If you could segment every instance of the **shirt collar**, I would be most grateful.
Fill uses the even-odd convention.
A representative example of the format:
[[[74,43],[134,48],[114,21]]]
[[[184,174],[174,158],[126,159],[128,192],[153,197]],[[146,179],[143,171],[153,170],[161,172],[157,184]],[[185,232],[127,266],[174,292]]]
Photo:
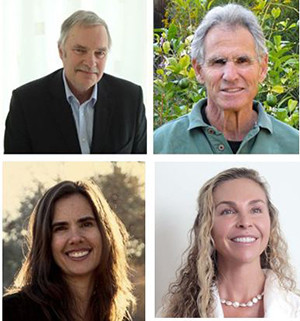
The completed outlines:
[[[72,100],[74,100],[78,102],[78,104],[79,104],[78,100],[72,92],[69,86],[68,85],[65,74],[65,70],[63,70],[63,79],[65,90],[66,98],[70,105],[72,102]],[[97,100],[98,86],[95,84],[91,95],[87,102],[91,101],[92,102],[92,106],[94,106]]]
[[[204,108],[207,104],[207,98],[203,99],[202,99],[196,103],[192,109],[192,111],[188,114],[189,124],[188,130],[191,130],[195,128],[202,127],[207,127],[211,126],[209,125],[204,121],[201,113],[201,109]],[[260,102],[254,101],[253,102],[253,109],[257,111],[258,115],[258,119],[257,124],[259,127],[267,129],[271,133],[273,133],[273,128],[271,120],[264,110]]]

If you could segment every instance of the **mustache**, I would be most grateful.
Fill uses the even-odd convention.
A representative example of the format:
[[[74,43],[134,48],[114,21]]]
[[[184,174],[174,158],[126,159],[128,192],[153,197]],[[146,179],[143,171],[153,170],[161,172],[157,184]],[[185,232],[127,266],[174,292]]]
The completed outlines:
[[[89,68],[88,66],[82,65],[77,67],[76,67],[75,71],[80,71],[94,73],[98,74],[99,73],[99,69],[97,67]]]

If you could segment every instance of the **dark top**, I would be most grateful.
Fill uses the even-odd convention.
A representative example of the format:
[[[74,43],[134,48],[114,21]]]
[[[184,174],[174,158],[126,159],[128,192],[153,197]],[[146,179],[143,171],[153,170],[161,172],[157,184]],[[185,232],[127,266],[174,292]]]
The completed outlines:
[[[9,154],[80,154],[81,150],[71,106],[67,102],[63,81],[62,68],[47,76],[24,85],[13,91],[10,106],[10,110],[7,116],[4,143],[4,153]],[[94,113],[93,135],[91,149],[91,154],[146,154],[146,122],[142,91],[141,87],[128,81],[104,74],[98,83],[98,95]]]
[[[32,300],[23,292],[18,292],[18,293],[6,296],[3,297],[3,321],[49,321],[38,304]],[[52,316],[50,321],[60,321],[56,317]]]

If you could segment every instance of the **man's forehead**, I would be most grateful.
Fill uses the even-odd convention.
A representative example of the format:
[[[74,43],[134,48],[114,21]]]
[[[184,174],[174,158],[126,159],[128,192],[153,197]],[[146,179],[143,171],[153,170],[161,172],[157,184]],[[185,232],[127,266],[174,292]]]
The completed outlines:
[[[70,29],[66,42],[67,40],[73,44],[78,44],[84,46],[86,42],[87,43],[93,42],[94,44],[100,46],[98,47],[103,47],[103,45],[107,46],[108,44],[108,36],[105,27],[102,25],[95,25],[89,26],[77,24]]]
[[[217,56],[223,56],[234,55],[232,56],[248,55],[252,56],[256,51],[254,38],[248,29],[242,26],[231,27],[222,25],[217,25],[209,30],[205,38],[204,43],[205,55],[206,57]]]
[[[205,37],[206,39],[207,35],[208,35],[214,32],[223,33],[233,33],[239,31],[241,31],[247,33],[251,36],[252,36],[251,32],[249,30],[246,26],[240,25],[234,25],[222,24],[218,24],[216,25],[211,27],[208,31]]]
[[[70,29],[69,34],[75,36],[82,33],[100,33],[104,35],[104,34],[108,35],[107,34],[105,27],[102,25],[92,25],[76,24]]]

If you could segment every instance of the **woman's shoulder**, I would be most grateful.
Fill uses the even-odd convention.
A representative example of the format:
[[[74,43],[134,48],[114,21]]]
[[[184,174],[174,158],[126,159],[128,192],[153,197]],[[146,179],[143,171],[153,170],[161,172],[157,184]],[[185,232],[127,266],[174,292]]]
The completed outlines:
[[[11,294],[5,295],[4,294],[3,301],[3,305],[5,305],[7,307],[12,306],[17,307],[26,305],[27,307],[31,305],[36,305],[36,303],[31,299],[29,297],[25,292],[22,291]]]
[[[42,311],[39,305],[30,298],[27,294],[22,291],[11,294],[3,296],[3,321],[13,321],[17,320],[19,321],[26,320],[30,320],[34,321],[37,320],[41,321],[45,319],[43,315]]]
[[[265,317],[283,317],[283,316],[292,318],[296,317],[300,317],[300,297],[295,293],[287,290],[282,287],[276,275],[273,271],[269,270],[265,272],[266,274],[266,280],[264,294]]]

